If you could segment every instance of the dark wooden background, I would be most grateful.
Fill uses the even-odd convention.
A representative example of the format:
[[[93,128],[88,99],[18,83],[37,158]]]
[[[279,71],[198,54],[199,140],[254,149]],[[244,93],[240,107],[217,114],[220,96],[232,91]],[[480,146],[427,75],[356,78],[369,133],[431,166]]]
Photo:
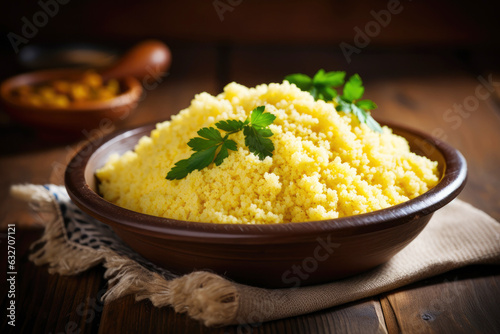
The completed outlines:
[[[389,1],[337,1],[233,0],[221,20],[211,1],[74,1],[59,6],[58,12],[26,45],[56,46],[74,42],[95,43],[119,53],[144,38],[159,38],[170,46],[173,56],[172,67],[157,88],[147,91],[135,114],[115,129],[164,120],[187,106],[195,94],[204,91],[217,95],[230,80],[252,86],[263,82],[281,81],[284,75],[295,72],[313,74],[317,69],[344,70],[349,74],[359,73],[365,82],[367,97],[376,101],[380,108],[374,112],[374,117],[407,125],[442,138],[463,152],[468,162],[469,180],[460,197],[500,220],[500,152],[498,148],[500,141],[500,22],[497,18],[500,7],[496,2],[483,0],[472,2],[441,1],[437,2],[401,1],[402,11],[391,19],[359,54],[352,54],[352,62],[347,62],[339,46],[342,42],[354,44],[356,26],[362,29],[374,18],[370,12],[387,9]],[[8,189],[11,184],[28,182],[61,184],[64,167],[83,140],[64,143],[48,142],[38,137],[35,131],[14,122],[0,108],[0,217],[2,225],[17,223],[17,333],[236,333],[242,330],[237,327],[207,329],[183,315],[177,315],[169,308],[156,309],[147,301],[136,303],[128,296],[105,306],[97,300],[106,288],[102,267],[97,267],[73,278],[47,274],[47,268],[35,266],[27,260],[27,248],[42,232],[36,225],[37,219],[26,205],[9,197]],[[246,332],[263,333],[387,333],[493,333],[500,332],[500,268],[495,266],[476,266],[461,269],[378,296],[308,315],[256,325]],[[13,50],[6,36],[10,32],[21,33],[23,16],[30,20],[41,8],[36,2],[2,2],[0,13],[0,79],[28,70]],[[6,309],[5,261],[5,230],[1,230],[0,294],[3,298],[0,309]],[[494,84],[490,92],[481,88],[482,78]],[[461,106],[467,107],[465,117],[450,111]],[[478,90],[491,93],[485,98],[477,98]],[[2,317],[2,332],[10,330]]]

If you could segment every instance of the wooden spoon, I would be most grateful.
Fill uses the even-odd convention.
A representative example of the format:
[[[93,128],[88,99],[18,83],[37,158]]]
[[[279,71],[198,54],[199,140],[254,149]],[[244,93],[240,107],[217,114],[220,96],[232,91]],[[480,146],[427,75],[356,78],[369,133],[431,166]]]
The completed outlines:
[[[151,77],[155,79],[164,75],[164,71],[170,66],[171,60],[171,53],[168,47],[163,42],[156,40],[146,40],[136,45],[132,48],[114,64],[110,67],[101,71],[100,73],[105,81],[114,78],[119,79],[131,76],[134,77],[140,81],[147,80]]]

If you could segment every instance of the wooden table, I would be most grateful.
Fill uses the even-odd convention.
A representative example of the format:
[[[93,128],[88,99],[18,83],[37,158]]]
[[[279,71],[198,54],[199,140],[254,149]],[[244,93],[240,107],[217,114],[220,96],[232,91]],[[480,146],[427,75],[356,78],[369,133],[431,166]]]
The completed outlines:
[[[500,220],[500,149],[500,106],[499,102],[500,70],[493,53],[474,51],[399,50],[374,52],[363,51],[348,65],[336,46],[323,47],[199,45],[173,44],[173,67],[156,88],[148,90],[137,111],[124,126],[131,127],[150,122],[163,120],[187,106],[196,93],[206,91],[215,94],[221,91],[224,85],[232,80],[250,86],[265,82],[281,81],[285,74],[297,72],[313,74],[317,69],[346,70],[350,75],[358,72],[365,81],[366,96],[377,102],[379,109],[374,112],[376,118],[405,124],[442,138],[462,151],[469,163],[469,181],[460,197]],[[37,220],[24,204],[8,197],[8,186],[14,183],[62,183],[62,171],[79,143],[61,144],[48,143],[37,138],[33,131],[12,123],[1,113],[0,204],[2,224],[16,223],[17,267],[17,333],[238,333],[238,327],[208,329],[184,315],[175,314],[171,308],[156,309],[149,301],[136,302],[129,296],[104,306],[98,299],[107,290],[102,267],[97,267],[77,276],[69,277],[48,274],[47,268],[34,266],[27,258],[29,244],[40,236],[42,229],[21,227]],[[374,297],[310,314],[252,326],[253,333],[331,333],[335,332],[358,333],[444,333],[500,333],[500,266],[476,266],[461,269]],[[6,258],[6,234],[1,235],[2,311],[7,307],[5,278]],[[10,329],[4,316],[1,321],[3,334]],[[493,87],[481,87],[491,76]],[[5,67],[0,73],[12,75]],[[456,112],[461,105],[463,113]]]

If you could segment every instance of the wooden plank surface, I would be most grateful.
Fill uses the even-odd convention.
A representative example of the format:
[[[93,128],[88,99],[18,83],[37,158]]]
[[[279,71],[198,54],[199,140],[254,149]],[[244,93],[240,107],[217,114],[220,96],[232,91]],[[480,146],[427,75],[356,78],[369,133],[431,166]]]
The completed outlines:
[[[500,155],[494,144],[500,142],[499,106],[493,97],[481,99],[466,119],[449,121],[447,110],[475,95],[478,79],[471,67],[453,52],[401,52],[394,54],[363,52],[349,65],[334,47],[309,48],[212,45],[198,46],[181,45],[173,49],[174,67],[158,87],[147,92],[137,111],[124,126],[133,126],[166,119],[188,105],[194,94],[205,90],[216,95],[225,83],[234,80],[247,85],[281,80],[284,75],[295,72],[314,73],[318,68],[347,70],[348,74],[359,73],[365,81],[367,96],[378,103],[380,109],[373,113],[378,119],[389,119],[431,133],[442,129],[445,140],[462,151],[468,159],[470,173],[468,184],[460,197],[484,210],[495,218],[500,219],[499,175]],[[149,301],[135,302],[130,295],[104,306],[96,302],[106,286],[101,267],[73,277],[63,277],[48,274],[46,267],[36,267],[28,261],[25,250],[19,262],[23,276],[19,276],[20,306],[21,333],[48,332],[113,333],[161,332],[176,333],[325,333],[338,332],[352,333],[445,332],[449,329],[491,332],[500,327],[497,320],[500,297],[500,273],[497,267],[469,267],[397,290],[385,295],[301,316],[248,327],[206,328],[182,314],[175,314],[171,308],[154,308]],[[41,183],[62,183],[62,167],[80,143],[63,144],[33,143],[33,133],[24,140],[22,135],[7,133],[3,138],[22,138],[0,157],[0,216],[3,224],[15,222],[36,223],[36,219],[23,203],[10,199],[7,188],[12,183],[26,182]],[[18,229],[18,238],[25,249],[41,231]],[[488,67],[480,68],[482,74],[499,73]],[[10,125],[14,129],[23,129],[15,125]],[[2,329],[7,327],[2,319]]]
[[[413,284],[388,294],[382,298],[382,305],[390,333],[497,333],[500,329],[500,312],[497,307],[500,296],[500,267],[477,266],[457,270]]]
[[[387,333],[381,307],[378,300],[369,300],[352,303],[334,308],[292,318],[253,324],[231,326],[220,328],[207,328],[183,314],[177,314],[170,308],[156,308],[148,301],[134,302],[132,295],[113,302],[105,306],[100,325],[99,333],[135,333],[139,332],[150,333],[166,332],[171,333],[197,333],[224,334],[253,333],[257,334],[274,333],[320,333],[324,334],[341,332],[348,333]]]
[[[106,283],[102,278],[103,268],[96,268],[76,276],[65,277],[49,274],[46,266],[38,267],[28,260],[28,249],[32,242],[38,239],[42,233],[42,229],[26,229],[17,234],[16,249],[18,253],[17,260],[16,293],[16,328],[7,325],[5,316],[2,320],[2,333],[69,333],[73,332],[84,333],[95,333],[95,329],[99,324],[99,314],[102,308],[96,297],[103,293]],[[9,300],[6,295],[2,295],[2,309],[6,309]]]
[[[38,238],[39,238],[41,231],[36,231],[33,233],[29,233],[32,231],[16,231],[15,238],[16,236],[16,264],[15,269],[20,273],[25,270],[25,262],[30,244]],[[1,228],[2,237],[0,241],[1,252],[0,257],[0,264],[1,268],[0,275],[1,283],[6,282],[7,276],[7,270],[3,269],[7,267],[7,246],[6,230]],[[7,309],[8,298],[7,293],[9,287],[7,284],[2,284],[0,293],[2,298],[1,305],[2,309]],[[18,302],[20,297],[24,296],[16,280],[16,285],[17,295],[16,302]],[[0,322],[2,324],[1,328],[7,329],[7,321],[11,320],[3,317]]]

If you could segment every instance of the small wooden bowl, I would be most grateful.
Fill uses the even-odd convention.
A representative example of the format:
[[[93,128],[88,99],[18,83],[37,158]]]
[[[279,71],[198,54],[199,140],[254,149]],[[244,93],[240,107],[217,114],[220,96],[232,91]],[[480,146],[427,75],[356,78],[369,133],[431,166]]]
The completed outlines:
[[[142,92],[142,87],[138,80],[131,76],[119,79],[121,93],[116,97],[106,101],[87,101],[77,104],[73,104],[64,108],[59,108],[48,106],[32,106],[21,102],[12,92],[17,88],[24,85],[34,85],[58,79],[76,80],[83,74],[83,70],[65,69],[57,69],[32,72],[15,76],[4,81],[0,87],[0,96],[7,112],[15,121],[32,127],[43,133],[47,133],[64,137],[75,137],[82,136],[82,130],[89,130],[97,128],[105,121],[116,123],[125,120],[136,107]]]
[[[107,160],[110,154],[132,150],[142,136],[149,135],[154,125],[145,126],[111,135],[100,142],[91,142],[80,150],[69,164],[65,173],[66,188],[73,202],[90,215],[107,224],[133,249],[146,258],[160,266],[180,274],[205,269],[224,275],[239,282],[266,287],[291,287],[322,283],[364,272],[386,262],[415,238],[427,224],[435,211],[449,202],[459,194],[466,182],[466,162],[460,152],[443,142],[422,133],[387,123],[398,134],[409,140],[412,151],[438,161],[441,179],[435,187],[418,197],[393,207],[369,213],[343,218],[312,222],[275,224],[271,225],[221,224],[193,222],[162,218],[131,211],[117,206],[105,200],[98,194],[95,173]]]
[[[59,69],[34,72],[18,75],[4,81],[0,87],[0,99],[9,115],[16,121],[35,128],[45,137],[52,139],[64,139],[82,137],[84,130],[90,130],[108,127],[112,123],[118,123],[125,120],[137,106],[142,92],[142,86],[140,82],[146,82],[164,74],[171,64],[171,51],[163,42],[156,40],[146,40],[133,47],[111,66],[98,72],[104,80],[117,79],[120,85],[121,94],[107,101],[87,101],[61,108],[46,106],[33,106],[22,103],[13,93],[16,88],[25,85],[34,85],[58,79],[75,80],[80,79],[84,71],[72,69]]]

